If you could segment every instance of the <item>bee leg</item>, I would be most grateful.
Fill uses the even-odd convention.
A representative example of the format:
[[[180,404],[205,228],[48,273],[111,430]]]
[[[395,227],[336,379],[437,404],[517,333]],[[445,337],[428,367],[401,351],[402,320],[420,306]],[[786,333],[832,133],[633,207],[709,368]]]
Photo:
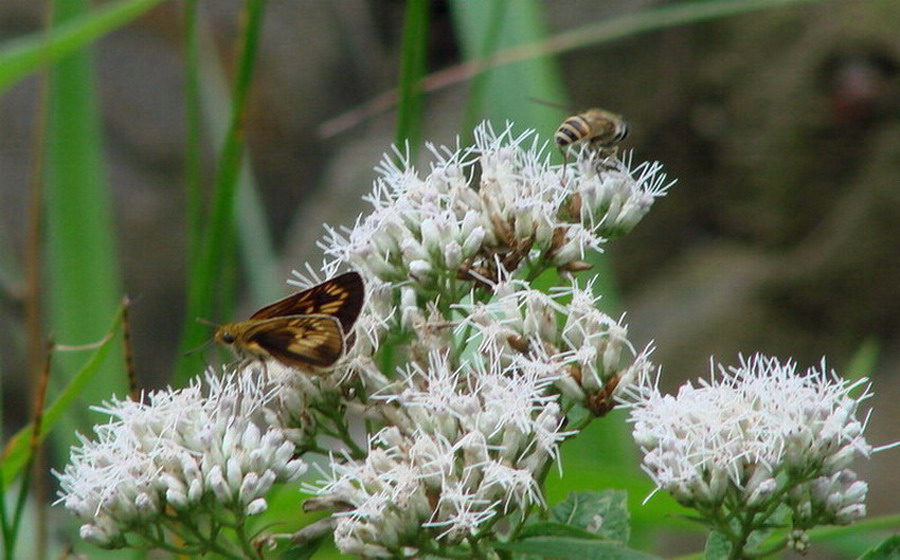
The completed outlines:
[[[619,161],[617,157],[618,150],[618,146],[614,145],[605,144],[598,142],[592,142],[590,146],[597,158],[596,167],[597,172],[601,173],[605,171],[611,171],[619,168]]]
[[[569,156],[569,147],[563,148],[563,159],[564,157],[560,180],[562,185],[565,186],[567,182],[566,179],[567,168]]]

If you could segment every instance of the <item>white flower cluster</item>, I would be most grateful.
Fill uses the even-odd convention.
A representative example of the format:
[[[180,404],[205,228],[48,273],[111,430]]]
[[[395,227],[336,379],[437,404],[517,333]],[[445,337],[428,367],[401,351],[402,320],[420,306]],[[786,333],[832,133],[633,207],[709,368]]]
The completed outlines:
[[[764,512],[775,503],[786,503],[793,512],[793,527],[803,530],[818,524],[846,524],[865,515],[864,501],[867,487],[848,467],[856,457],[868,457],[872,451],[863,434],[864,424],[855,418],[860,403],[871,396],[867,386],[855,397],[850,394],[867,382],[863,379],[852,383],[842,379],[823,365],[798,375],[793,362],[780,363],[777,358],[755,355],[749,359],[742,358],[738,367],[719,367],[719,379],[681,386],[677,396],[663,395],[649,379],[631,391],[635,402],[630,405],[634,439],[644,451],[643,467],[658,485],[686,506],[708,513],[724,508],[745,507]]]
[[[566,272],[587,269],[583,260],[587,250],[599,250],[608,237],[621,235],[631,230],[670,186],[658,163],[644,163],[633,168],[617,159],[599,160],[597,154],[589,150],[579,150],[573,165],[551,165],[546,144],[540,144],[533,130],[514,137],[510,125],[498,135],[486,122],[475,129],[475,145],[466,149],[428,146],[435,157],[430,173],[422,179],[405,157],[398,153],[399,165],[387,155],[378,170],[381,175],[368,199],[375,208],[353,228],[342,232],[331,229],[320,247],[334,260],[333,269],[344,263],[393,284],[411,280],[418,289],[429,293],[460,294],[459,280],[474,280],[491,283],[527,264],[533,267],[555,267]]]
[[[556,397],[546,391],[554,380],[527,360],[504,368],[496,359],[485,365],[466,365],[453,369],[445,354],[434,352],[427,367],[412,367],[399,394],[382,398],[397,409],[398,424],[382,430],[370,438],[368,455],[364,461],[332,462],[331,477],[318,488],[319,502],[338,508],[335,541],[341,552],[369,557],[391,557],[403,553],[428,553],[417,549],[423,542],[423,528],[437,541],[454,545],[490,526],[502,513],[527,512],[532,504],[543,504],[539,484],[551,460],[557,457],[559,441],[572,434],[561,431],[563,416]]]
[[[365,415],[387,419],[389,426],[369,437],[366,458],[345,456],[332,462],[330,477],[314,490],[319,496],[307,505],[335,510],[335,541],[342,552],[370,557],[433,553],[433,547],[456,546],[459,555],[493,528],[514,526],[499,520],[509,515],[526,515],[533,505],[543,506],[540,483],[558,452],[558,444],[576,431],[561,432],[566,411],[579,404],[596,416],[606,415],[622,392],[650,368],[646,353],[637,354],[627,338],[627,326],[600,311],[592,282],[582,288],[575,284],[547,293],[532,288],[528,280],[549,267],[568,272],[586,269],[585,253],[600,249],[606,238],[628,232],[668,187],[657,163],[636,166],[583,150],[566,166],[554,165],[532,130],[516,137],[509,126],[498,135],[485,123],[475,130],[475,145],[467,149],[430,148],[435,160],[423,179],[399,153],[384,159],[370,197],[374,210],[343,233],[331,228],[321,246],[332,260],[324,266],[326,275],[348,265],[359,271],[378,292],[379,309],[366,323],[374,327],[355,336],[378,342],[387,330],[398,340],[391,353],[406,377],[399,388],[373,367],[372,352],[379,344],[366,343],[364,352],[351,351],[351,359],[371,390],[380,391],[368,400]]]
[[[151,392],[145,402],[114,399],[95,409],[111,417],[110,423],[95,426],[96,440],[79,435],[81,446],[73,449],[70,462],[62,473],[57,473],[60,483],[60,502],[84,522],[81,528],[81,537],[103,547],[125,547],[127,533],[157,545],[165,518],[189,519],[205,512],[215,521],[217,509],[229,510],[240,516],[260,514],[268,507],[265,496],[274,483],[295,480],[308,468],[303,461],[293,457],[294,447],[279,428],[269,426],[262,429],[254,422],[272,398],[271,387],[250,370],[239,370],[220,377],[208,370],[203,382],[196,381],[184,389]]]
[[[346,338],[345,353],[327,375],[313,376],[272,360],[218,378],[208,373],[204,385],[150,394],[148,404],[115,400],[100,408],[114,420],[96,428],[96,440],[83,439],[60,478],[62,502],[83,520],[82,537],[109,548],[134,544],[174,548],[164,538],[177,532],[186,553],[215,551],[223,528],[234,533],[243,553],[254,550],[243,522],[267,508],[266,494],[276,482],[295,480],[307,467],[296,455],[308,452],[331,453],[330,475],[313,490],[318,496],[305,505],[334,511],[331,519],[310,529],[309,534],[334,527],[335,542],[342,552],[368,557],[410,555],[463,555],[478,552],[479,540],[510,536],[537,507],[544,507],[541,485],[557,456],[559,444],[578,430],[563,431],[567,419],[582,426],[607,413],[635,381],[648,375],[647,352],[636,354],[624,323],[600,312],[592,283],[580,288],[569,274],[588,268],[585,254],[633,228],[669,185],[657,163],[637,165],[582,148],[566,165],[550,165],[550,153],[532,130],[515,137],[509,126],[497,135],[487,123],[477,128],[473,147],[430,148],[436,159],[423,179],[398,152],[398,162],[386,156],[369,200],[375,209],[342,234],[331,228],[322,244],[327,260],[319,273],[310,268],[296,282],[306,288],[348,266],[361,274],[367,291],[363,310]],[[546,293],[532,288],[529,280],[555,267],[567,286]],[[369,432],[364,446],[355,438],[363,419]]]
[[[637,355],[627,336],[627,326],[598,309],[600,297],[595,295],[592,280],[582,289],[576,283],[569,287],[556,289],[549,294],[531,288],[525,283],[512,281],[495,289],[496,298],[488,303],[458,306],[468,314],[458,325],[457,332],[468,337],[468,342],[476,344],[479,353],[495,357],[504,364],[527,359],[554,378],[557,388],[565,395],[600,416],[608,413],[624,390],[650,366],[647,358],[649,350]]]

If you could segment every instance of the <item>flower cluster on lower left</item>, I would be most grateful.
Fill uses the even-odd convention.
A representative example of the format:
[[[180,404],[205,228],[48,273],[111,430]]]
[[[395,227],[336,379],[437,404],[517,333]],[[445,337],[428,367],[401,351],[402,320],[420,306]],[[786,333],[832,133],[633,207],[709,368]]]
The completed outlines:
[[[82,521],[81,538],[107,548],[142,545],[190,553],[225,552],[215,537],[224,529],[240,530],[246,517],[262,513],[267,507],[265,496],[275,482],[294,481],[308,469],[306,463],[294,457],[295,448],[281,428],[255,422],[266,415],[273,398],[273,385],[255,368],[238,368],[220,375],[208,370],[203,378],[182,389],[151,392],[143,402],[113,399],[94,409],[111,417],[108,423],[94,427],[95,440],[79,435],[81,445],[73,449],[70,462],[59,476],[61,502]],[[235,545],[241,547],[251,546],[245,535],[236,534]],[[179,538],[176,546],[169,539],[174,533]]]

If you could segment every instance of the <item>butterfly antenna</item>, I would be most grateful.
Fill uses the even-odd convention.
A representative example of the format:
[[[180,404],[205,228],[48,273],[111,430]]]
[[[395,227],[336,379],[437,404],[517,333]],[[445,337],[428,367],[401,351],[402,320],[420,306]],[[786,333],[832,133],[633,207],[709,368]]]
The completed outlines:
[[[214,339],[209,339],[200,345],[196,347],[185,352],[184,355],[187,356],[204,350],[210,346],[214,343]]]
[[[220,327],[221,325],[200,317],[197,317],[195,322],[216,328]]]

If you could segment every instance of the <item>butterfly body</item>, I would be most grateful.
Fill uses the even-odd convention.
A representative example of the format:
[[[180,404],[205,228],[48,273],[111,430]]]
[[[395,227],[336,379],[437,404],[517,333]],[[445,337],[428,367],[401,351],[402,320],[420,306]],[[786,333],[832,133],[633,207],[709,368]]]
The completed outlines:
[[[358,317],[364,302],[364,285],[358,273],[350,272],[326,281],[309,289],[291,295],[257,311],[248,320],[226,324],[219,327],[214,336],[215,342],[231,347],[241,359],[265,361],[274,359],[285,365],[313,373],[334,365],[343,354],[347,345],[347,335]]]

